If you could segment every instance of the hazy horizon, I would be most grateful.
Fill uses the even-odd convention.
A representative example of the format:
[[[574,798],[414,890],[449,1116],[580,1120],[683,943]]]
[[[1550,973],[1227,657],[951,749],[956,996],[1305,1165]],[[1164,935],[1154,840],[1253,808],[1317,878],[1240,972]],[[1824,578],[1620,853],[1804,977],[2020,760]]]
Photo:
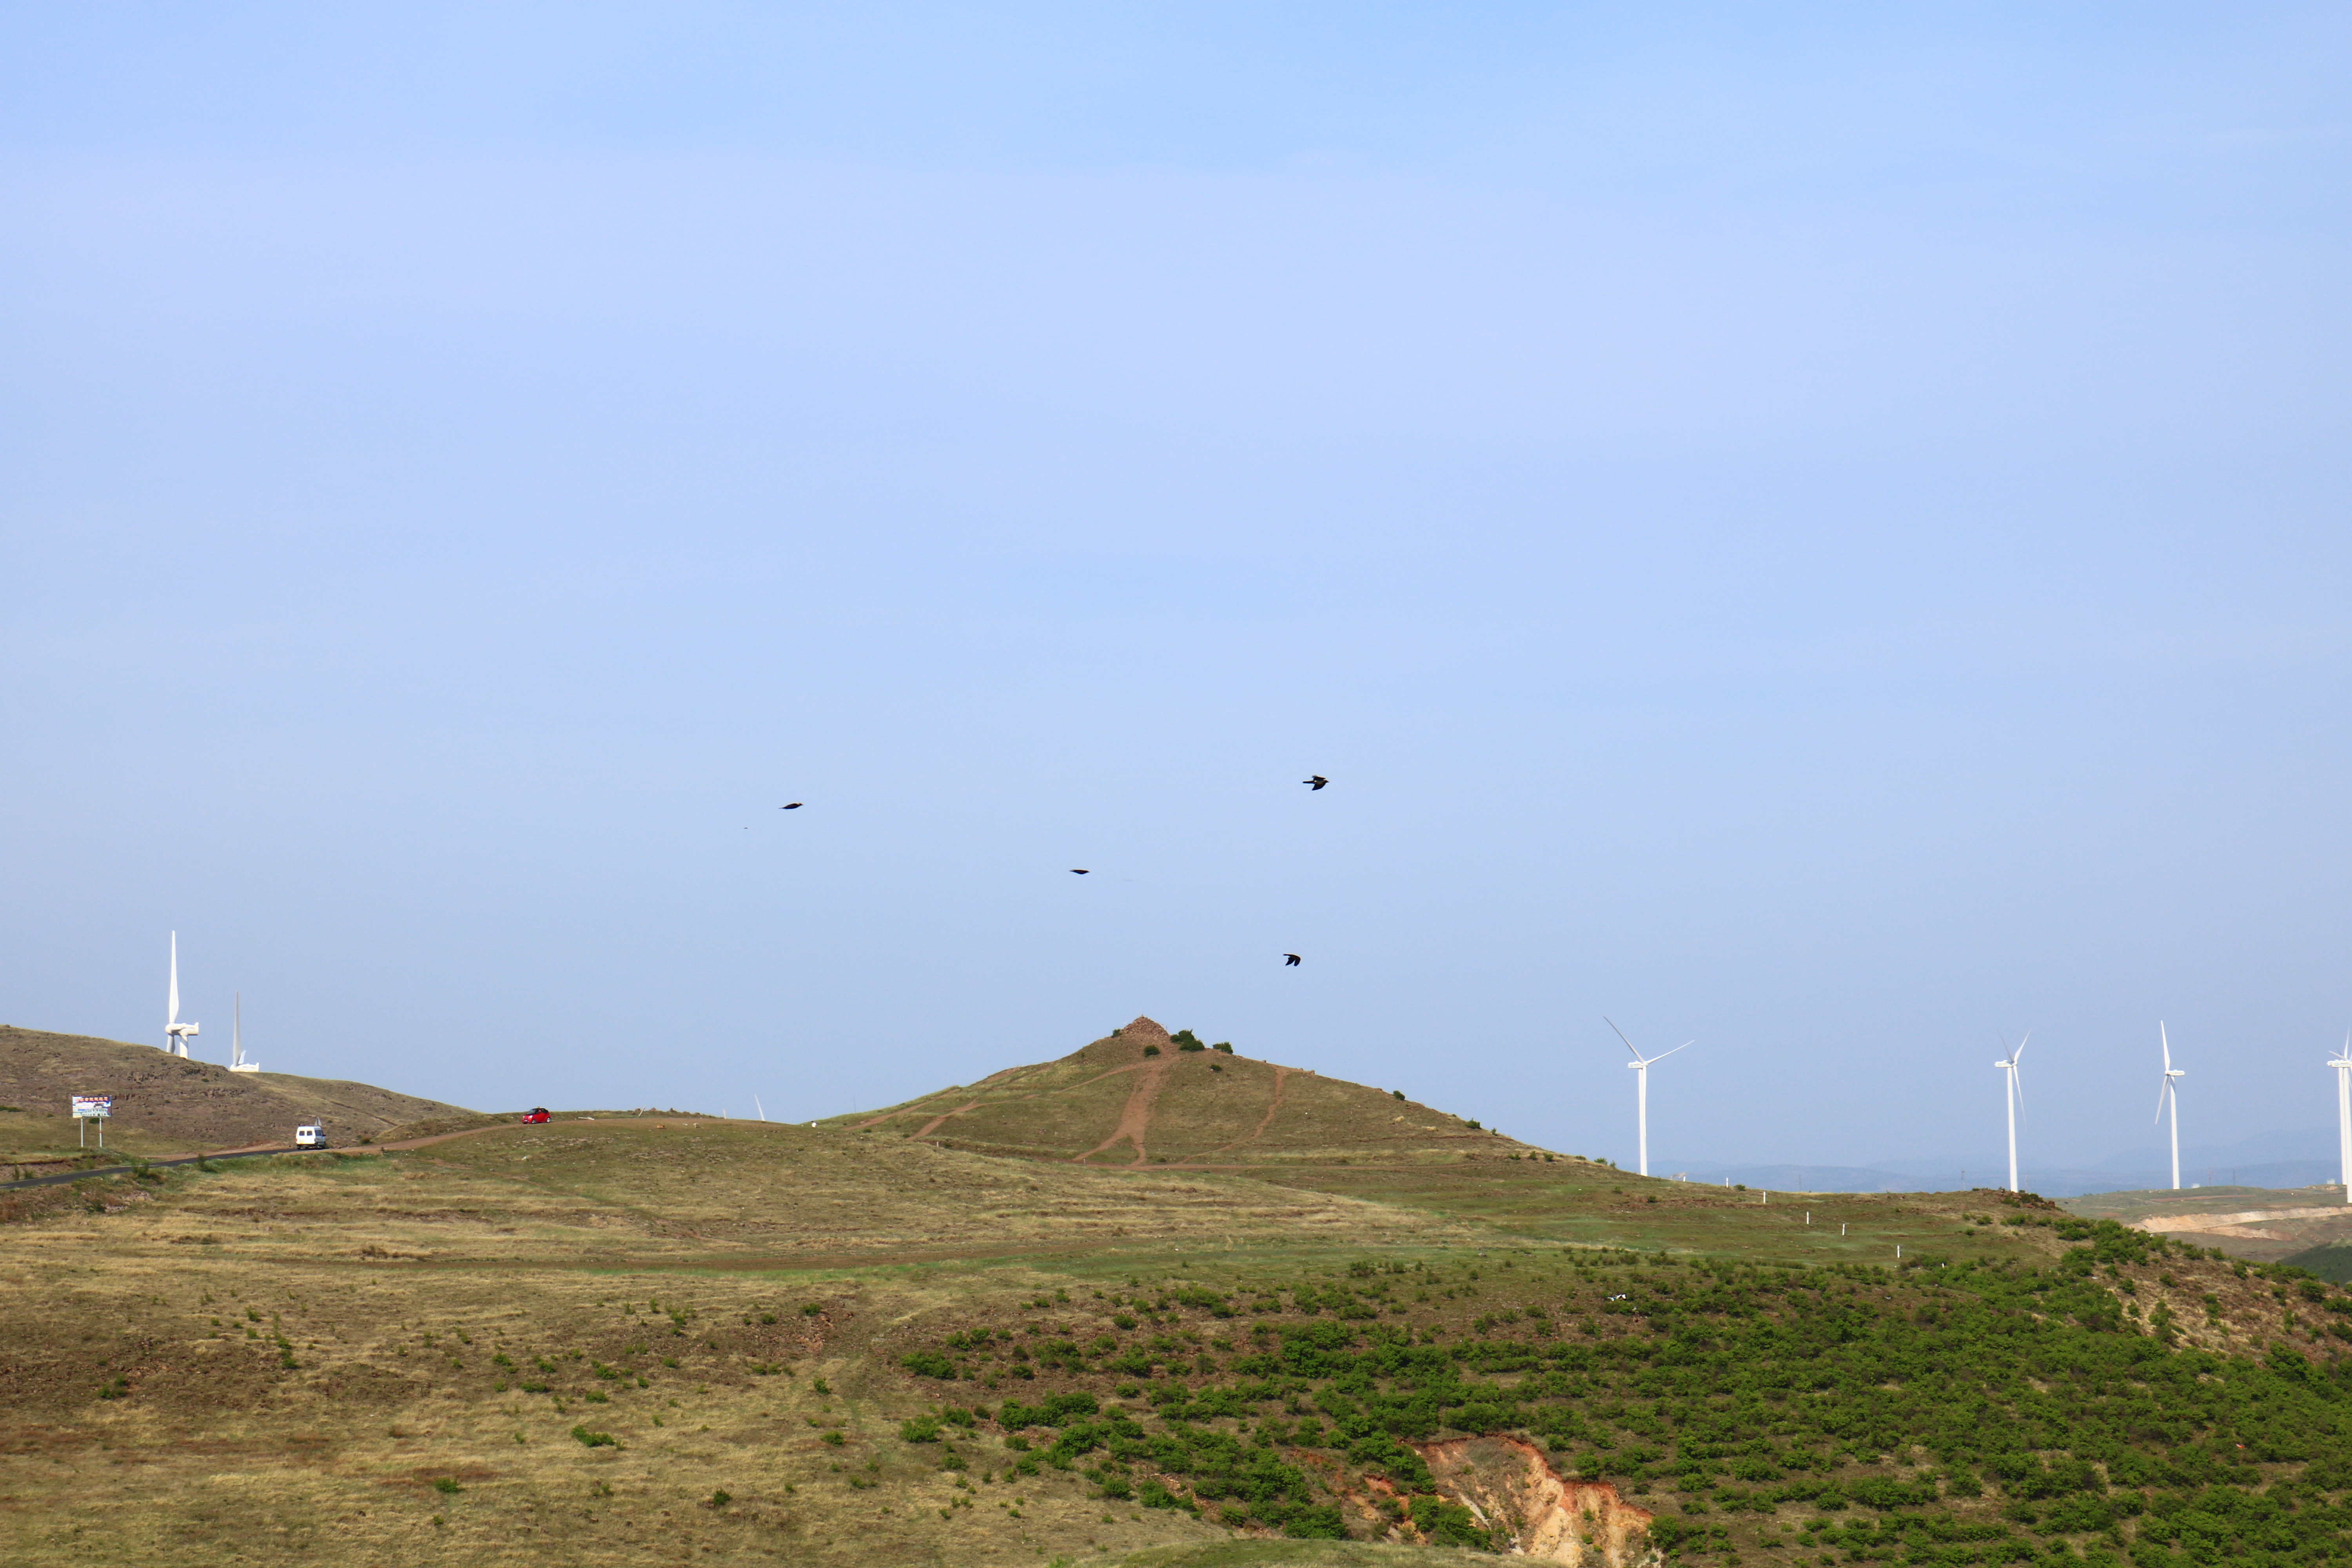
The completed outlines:
[[[342,11],[267,4],[19,8],[0,20],[0,149],[11,297],[1,520],[1,1016],[27,1026],[160,1041],[169,931],[202,1055],[226,1061],[232,993],[263,1065],[478,1105],[678,1103],[805,1121],[1063,1054],[1141,1012],[1256,1055],[1402,1090],[1538,1143],[1633,1162],[1633,1083],[1604,1013],[1648,1048],[1698,1040],[1652,1074],[1653,1169],[1785,1157],[1861,1166],[1923,1149],[1991,1172],[2001,1158],[2000,1041],[2027,1030],[2028,1162],[2054,1169],[2152,1143],[2159,1019],[2182,1066],[2181,1136],[2204,1146],[2331,1117],[2348,984],[2345,231],[2352,17],[2320,5],[1781,11],[1699,7],[753,6],[712,3]]]

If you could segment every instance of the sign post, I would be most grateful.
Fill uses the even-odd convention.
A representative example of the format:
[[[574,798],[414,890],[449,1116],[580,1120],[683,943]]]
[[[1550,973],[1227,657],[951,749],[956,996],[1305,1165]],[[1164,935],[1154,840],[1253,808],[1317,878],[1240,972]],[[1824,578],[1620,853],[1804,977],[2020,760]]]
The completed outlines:
[[[80,1130],[81,1146],[88,1147],[88,1125],[94,1121],[99,1123],[99,1149],[104,1149],[104,1123],[110,1118],[111,1096],[71,1096],[71,1112]]]

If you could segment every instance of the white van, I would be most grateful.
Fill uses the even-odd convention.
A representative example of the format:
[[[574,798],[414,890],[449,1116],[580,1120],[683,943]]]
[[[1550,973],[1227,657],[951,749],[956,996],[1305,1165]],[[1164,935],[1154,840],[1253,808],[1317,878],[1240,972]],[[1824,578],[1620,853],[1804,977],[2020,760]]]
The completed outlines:
[[[326,1140],[322,1125],[314,1123],[297,1126],[295,1132],[295,1142],[298,1147],[326,1147]]]

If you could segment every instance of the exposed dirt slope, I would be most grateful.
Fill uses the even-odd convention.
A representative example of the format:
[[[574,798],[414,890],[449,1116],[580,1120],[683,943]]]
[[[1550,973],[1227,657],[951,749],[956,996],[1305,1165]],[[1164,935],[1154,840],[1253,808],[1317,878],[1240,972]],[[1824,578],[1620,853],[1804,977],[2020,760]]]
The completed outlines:
[[[2296,1257],[2307,1249],[2352,1242],[2352,1205],[2345,1205],[2340,1185],[2291,1189],[2204,1187],[2178,1191],[2117,1192],[2066,1200],[2066,1209],[2091,1218],[2111,1218],[2142,1230],[2179,1236],[2254,1261],[2275,1262]]]
[[[1535,1444],[1505,1434],[1414,1444],[1445,1493],[1467,1505],[1481,1523],[1505,1533],[1514,1554],[1582,1568],[1591,1563],[1614,1568],[1657,1560],[1645,1534],[1655,1515],[1623,1500],[1612,1482],[1564,1479]]]
[[[897,1107],[832,1119],[830,1125],[889,1132],[975,1151],[1115,1164],[1262,1166],[1286,1162],[1428,1163],[1524,1152],[1528,1147],[1454,1116],[1386,1091],[1300,1069],[1214,1050],[1185,1050],[1153,1019],[1142,1018],[1057,1060],[1003,1070],[971,1086],[954,1086]]]
[[[231,1073],[226,1067],[169,1055],[154,1047],[0,1026],[0,1104],[16,1108],[0,1121],[0,1138],[15,1152],[74,1144],[76,1133],[67,1110],[73,1095],[112,1095],[115,1100],[109,1141],[142,1153],[226,1148],[289,1141],[298,1121],[321,1121],[332,1142],[352,1142],[392,1126],[426,1117],[467,1114],[460,1108],[357,1082],[310,1079],[279,1073]]]

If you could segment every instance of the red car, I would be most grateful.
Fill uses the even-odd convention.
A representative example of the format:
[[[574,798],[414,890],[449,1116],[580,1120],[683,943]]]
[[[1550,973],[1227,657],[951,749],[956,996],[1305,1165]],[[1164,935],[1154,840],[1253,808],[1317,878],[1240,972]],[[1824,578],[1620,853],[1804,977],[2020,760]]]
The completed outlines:
[[[529,1124],[546,1123],[551,1119],[548,1110],[542,1106],[533,1109],[520,1119],[522,1123]]]

